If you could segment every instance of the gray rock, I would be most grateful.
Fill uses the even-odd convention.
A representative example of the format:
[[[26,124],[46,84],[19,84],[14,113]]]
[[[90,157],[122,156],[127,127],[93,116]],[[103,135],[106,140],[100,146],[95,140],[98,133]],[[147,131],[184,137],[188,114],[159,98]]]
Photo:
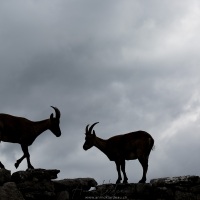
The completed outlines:
[[[152,179],[150,182],[153,186],[160,187],[170,185],[190,185],[195,184],[199,182],[199,177],[197,176],[181,176],[179,177],[169,177],[156,179]]]
[[[43,180],[48,180],[55,179],[57,178],[57,174],[61,171],[59,170],[55,170],[57,169],[52,170],[40,169],[29,169],[25,171],[20,171],[13,173],[11,177],[12,181],[16,182],[17,183],[23,182],[26,181]]]
[[[200,185],[196,185],[196,186],[191,187],[190,191],[193,193],[200,194]]]
[[[25,199],[32,200],[30,199],[37,200],[35,199],[40,200],[41,198],[41,200],[45,199],[46,200],[50,200],[55,199],[56,193],[55,195],[54,183],[53,185],[52,181],[25,181],[25,182],[17,184],[18,188],[21,192],[25,198]]]
[[[196,196],[194,194],[185,192],[177,191],[175,193],[175,200],[196,200]]]
[[[54,183],[54,184],[56,191],[71,190],[77,189],[88,190],[92,187],[96,187],[97,186],[97,182],[92,178],[78,178],[74,179],[66,179],[53,181]]]
[[[56,200],[66,200],[70,199],[69,196],[69,192],[65,191],[61,191],[63,192],[60,192],[57,196]]]
[[[20,191],[24,192],[22,193],[37,192],[46,192],[44,191],[50,192],[54,192],[54,186],[53,182],[49,181],[26,181],[22,183],[18,183],[17,185]]]
[[[153,196],[157,199],[168,199],[170,200],[174,198],[174,194],[172,189],[165,187],[158,187],[154,188],[153,194],[152,196]]]
[[[55,170],[37,169],[30,169],[32,170],[20,171],[16,172],[12,174],[12,180],[16,182],[18,188],[21,192],[26,200],[50,200],[54,200],[56,197],[55,189],[54,187],[54,183],[50,180],[57,178],[57,174],[61,171],[59,170]]]
[[[8,182],[6,183],[2,186],[0,188],[0,200],[24,200],[23,196],[19,190],[18,189],[15,183],[13,182]]]
[[[7,182],[10,182],[11,180],[11,171],[4,169],[0,169],[0,185],[2,185]]]
[[[145,190],[142,186],[147,184],[140,184],[140,186],[137,185],[139,184],[104,184],[102,185],[98,185],[96,188],[96,190],[85,192],[85,197],[93,199],[130,199],[134,198],[137,199],[139,195],[145,196],[145,195],[149,197],[149,192],[147,195],[146,192],[150,190]],[[148,186],[144,187],[147,189]],[[137,190],[137,186],[138,188],[138,193]]]
[[[152,190],[152,185],[148,183],[139,183],[137,184],[136,185],[136,190],[138,194],[146,195],[150,195],[151,194],[153,189]]]

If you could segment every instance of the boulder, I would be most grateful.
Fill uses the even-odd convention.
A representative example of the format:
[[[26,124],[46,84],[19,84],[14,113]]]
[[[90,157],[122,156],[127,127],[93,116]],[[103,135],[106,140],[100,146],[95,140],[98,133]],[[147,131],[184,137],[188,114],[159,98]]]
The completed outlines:
[[[56,191],[70,190],[79,189],[84,190],[88,190],[92,187],[96,187],[97,186],[97,182],[92,178],[77,178],[75,179],[66,179],[53,181],[54,183],[54,184]]]
[[[16,183],[18,188],[21,192],[26,200],[50,200],[54,200],[56,196],[54,185],[54,183],[50,180],[53,179],[57,179],[57,174],[61,171],[59,170],[54,170],[36,169],[30,169],[32,170],[20,171],[16,172],[12,174],[11,180]]]
[[[175,194],[175,200],[196,200],[197,199],[196,195],[188,192],[176,191]]]
[[[25,171],[18,171],[12,174],[11,178],[13,182],[20,183],[26,181],[32,181],[37,180],[39,181],[44,180],[48,180],[55,179],[57,178],[57,174],[61,171],[59,170],[55,170],[57,169],[52,170],[42,169],[29,169]]]
[[[155,179],[153,179],[149,182],[154,186],[159,187],[168,186],[172,186],[176,185],[176,186],[180,185],[178,186],[197,185],[195,184],[200,183],[200,179],[199,176],[181,176],[177,177],[170,177]]]
[[[8,182],[6,183],[2,186],[0,186],[0,200],[24,200],[23,196],[19,190],[18,189],[15,183],[13,182]]]
[[[152,194],[153,190],[152,185],[148,183],[144,184],[139,184],[131,183],[129,184],[108,184],[98,185],[95,190],[85,192],[85,197],[89,199],[96,199],[94,198],[101,199],[137,199],[141,198],[148,199]]]
[[[69,194],[69,192],[67,191],[63,191],[59,193],[58,194],[56,200],[66,200],[70,199]]]
[[[0,185],[2,185],[7,182],[10,182],[11,180],[11,171],[4,169],[0,169]]]

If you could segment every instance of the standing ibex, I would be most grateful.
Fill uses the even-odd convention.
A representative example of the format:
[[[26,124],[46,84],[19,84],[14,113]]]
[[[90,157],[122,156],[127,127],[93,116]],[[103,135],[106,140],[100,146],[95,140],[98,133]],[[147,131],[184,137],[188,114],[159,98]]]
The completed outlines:
[[[51,106],[55,111],[56,115],[55,117],[54,117],[52,112],[49,119],[47,119],[40,121],[34,122],[27,119],[26,118],[18,117],[6,114],[0,114],[0,141],[14,143],[19,143],[24,154],[21,158],[16,161],[15,165],[16,169],[25,157],[26,158],[28,167],[33,169],[33,166],[31,165],[29,152],[28,148],[40,134],[49,129],[50,131],[58,137],[61,135],[61,131],[59,126],[60,120],[60,111],[55,107]],[[0,161],[0,166],[1,168],[5,168],[4,166]]]
[[[143,176],[141,180],[138,182],[143,183],[147,182],[146,181],[146,175],[148,168],[148,161],[149,155],[154,145],[154,140],[151,136],[151,135],[146,132],[142,131],[133,132],[121,135],[118,135],[110,138],[106,140],[104,140],[96,136],[95,131],[92,132],[93,127],[99,122],[95,122],[88,130],[89,125],[86,126],[86,133],[85,142],[83,146],[83,150],[87,150],[94,146],[96,147],[104,153],[111,161],[115,161],[117,169],[118,174],[118,178],[116,182],[116,183],[120,183],[122,179],[121,175],[121,171],[122,171],[124,176],[124,180],[123,183],[127,183],[128,178],[127,178],[125,170],[125,160],[131,160],[138,159],[141,164],[143,168]]]

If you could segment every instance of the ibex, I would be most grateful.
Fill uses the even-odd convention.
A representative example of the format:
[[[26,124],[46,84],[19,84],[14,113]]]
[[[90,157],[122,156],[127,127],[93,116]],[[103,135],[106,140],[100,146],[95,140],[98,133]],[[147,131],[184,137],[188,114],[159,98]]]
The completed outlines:
[[[50,116],[50,118],[40,121],[34,122],[29,120],[25,118],[14,116],[7,114],[0,114],[0,141],[14,143],[19,143],[23,152],[24,153],[22,157],[16,161],[15,165],[16,169],[25,157],[26,158],[28,167],[29,168],[33,169],[34,168],[31,164],[30,159],[30,155],[28,150],[28,146],[32,145],[34,141],[40,134],[49,129],[52,133],[58,137],[61,135],[61,131],[59,126],[61,113],[58,109],[58,108],[51,106],[55,111],[56,115],[54,118],[53,113]],[[5,168],[4,166],[0,161],[0,166],[1,168]]]
[[[146,181],[146,175],[148,168],[148,159],[151,151],[154,145],[154,140],[148,132],[142,131],[131,132],[126,134],[121,135],[117,135],[106,140],[97,137],[93,128],[98,122],[97,122],[92,125],[91,126],[87,125],[85,130],[86,132],[85,142],[83,146],[83,150],[87,150],[94,146],[96,147],[104,153],[110,160],[111,161],[115,161],[118,174],[118,178],[116,182],[117,184],[121,182],[122,178],[121,175],[121,171],[122,171],[124,178],[123,183],[127,183],[128,178],[127,178],[125,170],[125,160],[131,160],[138,159],[141,164],[143,168],[143,175],[142,179],[138,182],[143,183],[147,182]]]

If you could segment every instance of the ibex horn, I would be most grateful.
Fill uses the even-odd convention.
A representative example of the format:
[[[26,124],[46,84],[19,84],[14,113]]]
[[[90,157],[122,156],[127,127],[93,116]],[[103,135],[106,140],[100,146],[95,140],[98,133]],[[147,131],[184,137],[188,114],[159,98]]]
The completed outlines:
[[[88,131],[89,124],[88,124],[85,129],[86,134],[90,133]]]
[[[92,125],[91,126],[89,129],[89,133],[91,133],[94,126],[100,122],[97,122]]]
[[[59,119],[61,115],[61,114],[58,108],[51,106],[55,111],[56,115],[56,119],[57,117]]]

